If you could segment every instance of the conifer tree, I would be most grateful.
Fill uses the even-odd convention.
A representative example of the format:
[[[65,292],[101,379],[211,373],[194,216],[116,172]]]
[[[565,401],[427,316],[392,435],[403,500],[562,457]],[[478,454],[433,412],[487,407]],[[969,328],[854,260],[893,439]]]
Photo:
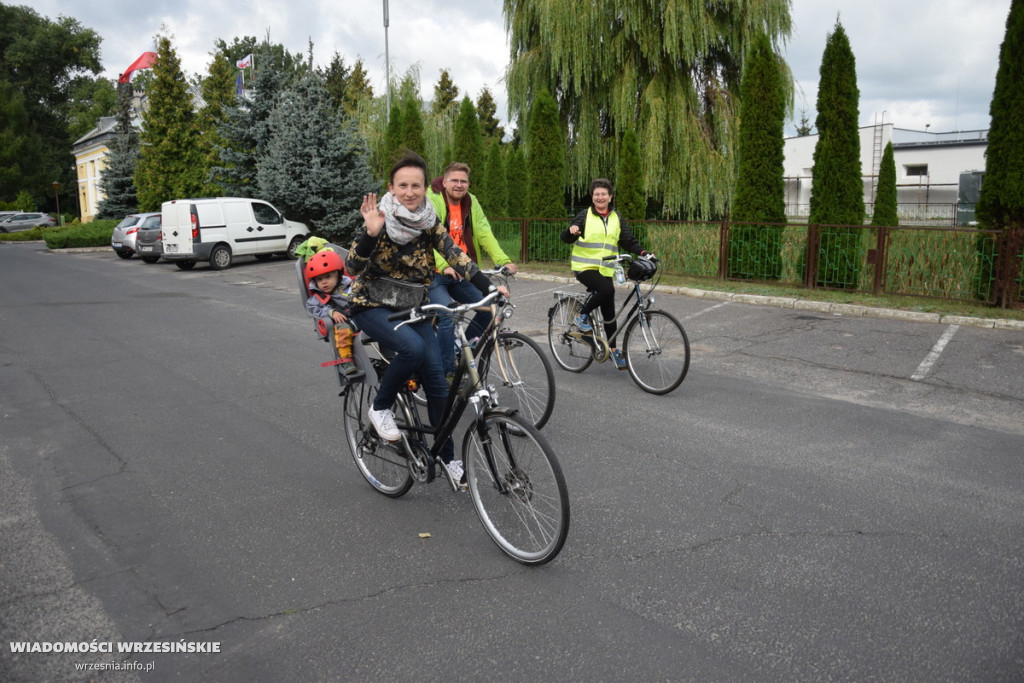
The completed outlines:
[[[405,149],[411,150],[422,155],[425,149],[424,128],[421,105],[418,95],[413,94],[405,97],[402,103],[402,127],[401,146]]]
[[[982,226],[989,229],[1024,229],[1024,0],[1013,0],[1007,17],[1005,35],[1000,50],[994,93],[990,105],[991,126],[989,130],[985,174],[976,211]]]
[[[526,136],[528,153],[527,161],[528,183],[527,214],[531,217],[561,220],[567,217],[565,202],[565,171],[566,165],[565,134],[560,123],[557,103],[549,91],[544,90],[539,92],[533,103]]]
[[[235,99],[233,105],[225,110],[223,120],[218,128],[225,144],[220,149],[220,165],[213,169],[214,177],[226,195],[247,197],[256,194],[256,168],[258,160],[265,155],[268,143],[267,120],[280,94],[305,66],[298,56],[290,54],[281,46],[264,41],[251,48],[254,59],[251,80],[244,97]],[[226,51],[233,59],[236,55],[235,51]],[[237,58],[243,58],[247,53],[241,53]]]
[[[500,140],[504,138],[504,128],[500,126],[500,122],[496,115],[496,106],[492,94],[488,88],[484,87],[477,99],[476,104],[476,110],[480,125],[482,135],[486,138],[494,137]]]
[[[475,188],[474,193],[479,199],[486,210],[488,216],[505,216],[507,211],[507,198],[505,184],[505,172],[500,141],[495,138],[489,144],[485,167],[480,174],[474,173],[472,177]]]
[[[898,226],[896,169],[892,143],[890,140],[886,145],[880,165],[875,198],[874,209],[871,226],[879,226],[894,227]]]
[[[521,147],[513,144],[509,150],[506,165],[506,177],[507,213],[508,217],[523,218],[527,217],[528,175],[525,156]]]
[[[134,179],[134,175],[139,153],[140,139],[133,121],[132,92],[132,84],[123,84],[118,87],[117,109],[116,116],[117,122],[114,135],[111,141],[105,167],[99,181],[99,188],[103,196],[97,207],[96,217],[102,219],[121,218],[138,210],[138,202]]]
[[[646,196],[643,184],[644,180],[639,144],[635,131],[629,128],[623,133],[618,156],[619,162],[616,177],[614,196],[615,207],[620,216],[630,222],[641,221],[646,218]]]
[[[458,96],[459,90],[452,81],[449,73],[447,69],[442,69],[437,84],[435,84],[433,94],[433,100],[431,104],[431,112],[436,116],[443,114],[456,100]]]
[[[291,219],[305,222],[320,235],[338,241],[349,241],[360,218],[359,209],[363,194],[374,189],[375,182],[370,169],[366,147],[353,122],[337,112],[318,72],[310,71],[301,76],[279,99],[267,122],[269,137],[266,155],[258,162],[257,175],[260,197],[272,203]]]
[[[745,63],[741,86],[741,110],[739,131],[737,185],[734,196],[732,217],[735,222],[730,232],[729,271],[731,277],[761,279],[777,279],[781,274],[782,225],[786,221],[784,195],[784,129],[787,104],[783,61],[773,50],[767,35],[761,34],[755,38]]]
[[[458,117],[455,124],[453,147],[453,160],[468,164],[472,172],[483,168],[485,159],[480,127],[475,108],[467,95],[462,100]]]
[[[159,35],[157,43],[157,60],[153,68],[153,79],[148,91],[149,106],[143,113],[143,127],[140,135],[141,147],[135,173],[135,183],[140,211],[158,211],[164,201],[181,198],[198,196],[201,192],[204,175],[193,106],[193,97],[190,91],[178,57],[168,37]]]
[[[988,135],[985,173],[976,210],[977,218],[983,228],[998,230],[1024,230],[1024,0],[1012,0],[1006,23],[1006,29],[1000,51],[994,91],[990,106],[991,123]],[[993,263],[991,256],[996,250],[993,236],[979,236],[978,241],[978,254],[979,264],[976,287],[978,297],[986,300],[994,298],[999,305],[1006,305],[1011,299],[1019,299],[1023,293],[1019,283],[1014,292],[1003,287],[992,292],[993,275],[997,272],[1014,273],[1018,282],[1021,269],[1020,256],[1014,256],[1014,263]]]
[[[203,185],[201,195],[207,197],[223,196],[225,190],[216,179],[215,169],[221,164],[220,155],[226,143],[222,135],[223,125],[227,115],[227,111],[234,107],[237,94],[236,79],[239,71],[225,53],[219,51],[212,53],[207,76],[202,80],[201,89],[204,105],[197,114],[197,125],[199,132],[198,142],[203,161]]]
[[[854,57],[847,35],[839,22],[828,37],[820,69],[816,126],[819,135],[813,155],[812,192],[810,203],[809,223],[821,225],[816,282],[821,287],[856,288],[859,284],[862,259],[862,228],[833,226],[863,226],[865,213],[858,124],[858,108],[859,98]]]

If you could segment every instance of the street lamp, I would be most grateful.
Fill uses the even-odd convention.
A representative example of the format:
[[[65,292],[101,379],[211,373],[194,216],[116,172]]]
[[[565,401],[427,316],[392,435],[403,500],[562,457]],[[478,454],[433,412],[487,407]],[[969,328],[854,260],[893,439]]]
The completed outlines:
[[[385,55],[386,77],[387,86],[386,95],[386,121],[389,121],[390,114],[391,94],[390,71],[390,64],[388,50],[388,39],[389,13],[388,0],[383,0],[383,22],[385,37]]]
[[[59,197],[58,193],[60,186],[60,182],[54,181],[52,185],[55,195],[56,207],[58,219],[58,225],[62,225],[63,222],[60,210],[59,201]]]

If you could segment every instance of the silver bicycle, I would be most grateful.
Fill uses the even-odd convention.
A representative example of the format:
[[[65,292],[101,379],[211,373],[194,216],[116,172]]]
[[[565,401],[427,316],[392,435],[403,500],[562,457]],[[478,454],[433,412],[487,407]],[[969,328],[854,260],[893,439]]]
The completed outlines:
[[[635,259],[627,253],[605,258],[614,262],[616,268],[627,274],[632,288],[614,316],[613,321],[623,320],[623,353],[629,374],[640,388],[651,394],[667,394],[679,386],[687,374],[690,361],[690,344],[682,324],[668,312],[653,308],[654,300],[652,293],[660,279],[654,261],[643,267],[631,267]],[[605,332],[605,323],[597,309],[590,317],[592,331],[582,331],[573,323],[590,293],[555,291],[556,302],[548,313],[548,342],[556,363],[565,370],[578,373],[586,369],[593,361],[604,362],[611,358],[611,348]]]

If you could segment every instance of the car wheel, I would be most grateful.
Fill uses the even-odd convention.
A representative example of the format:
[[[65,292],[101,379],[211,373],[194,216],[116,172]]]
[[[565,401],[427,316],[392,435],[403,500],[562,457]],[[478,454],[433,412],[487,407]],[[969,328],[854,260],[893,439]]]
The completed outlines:
[[[296,252],[299,246],[305,241],[303,237],[299,236],[295,236],[292,240],[288,247],[287,252],[287,257],[293,260],[297,258]]]
[[[130,259],[134,253],[129,250],[121,250],[116,252],[119,257],[123,259]]]
[[[175,263],[177,267],[181,270],[186,271],[193,269],[197,262],[193,260],[187,260],[185,261],[176,261]]]
[[[232,256],[230,248],[222,243],[214,247],[209,258],[209,262],[212,269],[217,270],[223,270],[230,267],[232,260]]]
[[[151,264],[155,263],[159,260],[160,256],[147,256],[145,257],[141,257],[142,261],[147,264]]]

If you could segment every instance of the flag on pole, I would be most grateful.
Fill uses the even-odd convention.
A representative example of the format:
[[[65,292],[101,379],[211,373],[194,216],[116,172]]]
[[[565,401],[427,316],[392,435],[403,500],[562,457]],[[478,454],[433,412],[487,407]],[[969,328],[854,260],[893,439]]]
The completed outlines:
[[[236,79],[236,95],[244,95],[244,80],[243,76],[244,72],[240,70]]]
[[[251,53],[245,57],[241,60],[238,60],[236,63],[237,68],[242,69],[252,66],[253,55]]]
[[[145,52],[128,67],[121,75],[118,80],[119,83],[129,83],[131,79],[131,74],[136,70],[152,68],[157,59],[157,52]]]

